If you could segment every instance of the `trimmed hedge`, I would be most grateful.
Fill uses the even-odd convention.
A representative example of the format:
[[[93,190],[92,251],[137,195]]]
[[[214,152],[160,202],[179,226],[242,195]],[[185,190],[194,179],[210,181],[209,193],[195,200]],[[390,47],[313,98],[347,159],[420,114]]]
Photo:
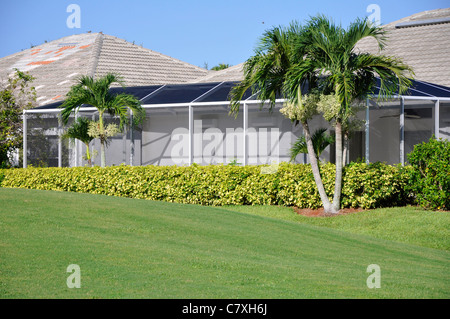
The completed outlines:
[[[197,165],[187,166],[138,166],[134,167],[122,165],[104,168],[96,167],[7,169],[0,173],[4,173],[3,187],[12,187],[100,194],[182,203],[221,206],[222,205],[275,205],[296,206],[302,208],[318,208],[322,206],[312,173],[310,165],[282,163],[274,174],[261,174],[261,166],[247,166],[219,165],[201,166]],[[408,180],[408,169],[379,163],[367,164],[361,163],[353,163],[345,167],[343,176],[342,207],[369,208],[403,205],[408,201],[408,195],[404,190]],[[335,165],[328,163],[320,166],[325,188],[331,200],[334,189]]]

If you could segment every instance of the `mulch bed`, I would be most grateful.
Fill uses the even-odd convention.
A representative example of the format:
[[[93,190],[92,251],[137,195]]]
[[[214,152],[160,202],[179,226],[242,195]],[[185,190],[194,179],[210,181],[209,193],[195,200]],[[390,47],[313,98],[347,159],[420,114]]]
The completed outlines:
[[[329,213],[325,213],[323,208],[315,209],[308,209],[310,208],[303,209],[295,207],[294,211],[298,214],[309,217],[332,217],[360,212],[365,210],[361,208],[346,208],[340,209],[338,213],[334,214]]]

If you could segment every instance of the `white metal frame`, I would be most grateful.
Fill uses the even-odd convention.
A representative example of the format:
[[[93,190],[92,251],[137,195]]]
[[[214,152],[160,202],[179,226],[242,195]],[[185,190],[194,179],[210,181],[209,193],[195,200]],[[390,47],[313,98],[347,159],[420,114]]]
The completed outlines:
[[[202,102],[197,101],[207,96],[222,86],[225,82],[221,82],[206,92],[202,94],[190,102],[182,103],[160,104],[144,104],[141,108],[148,109],[175,108],[185,107],[188,108],[189,148],[189,166],[194,162],[194,142],[193,138],[194,126],[194,108],[209,106],[228,106],[230,101]],[[400,99],[400,117],[399,122],[400,128],[399,132],[400,136],[400,156],[399,160],[402,165],[405,163],[404,148],[404,128],[405,116],[404,112],[405,104],[405,100],[421,100],[434,101],[434,109],[435,115],[434,130],[436,138],[439,138],[439,117],[440,101],[450,101],[450,98],[431,96],[414,96],[394,95],[390,99]],[[243,108],[243,164],[248,165],[248,142],[247,138],[248,130],[248,106],[256,104],[265,105],[269,101],[253,100],[257,92],[245,100],[239,101]],[[27,168],[27,114],[50,113],[57,113],[60,122],[60,113],[62,109],[31,109],[23,111],[23,167]],[[366,98],[365,149],[366,164],[370,159],[369,144],[370,114],[369,99],[379,98],[377,94]],[[62,167],[62,147],[61,136],[62,128],[59,123],[58,131],[59,133],[58,150],[58,166]],[[134,159],[134,135],[131,131],[130,138],[130,165],[133,165]],[[96,107],[89,107],[81,106],[75,113],[75,119],[80,111],[97,111]],[[140,100],[142,101],[153,95],[161,91],[167,85],[163,85]],[[78,143],[76,143],[75,150],[75,166],[79,166],[78,159]],[[286,99],[277,99],[274,103],[284,103]],[[133,121],[133,115],[130,111],[130,121]],[[447,91],[441,87],[434,86],[427,83],[429,85]],[[425,92],[420,93],[427,94]],[[416,91],[415,89],[410,89]]]

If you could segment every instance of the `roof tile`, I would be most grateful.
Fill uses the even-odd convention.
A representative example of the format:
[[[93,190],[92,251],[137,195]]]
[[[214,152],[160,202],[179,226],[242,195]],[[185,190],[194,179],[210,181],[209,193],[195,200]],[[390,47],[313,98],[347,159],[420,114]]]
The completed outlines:
[[[180,83],[188,82],[208,73],[208,71],[201,68],[148,49],[143,48],[112,36],[95,33],[87,33],[66,37],[46,43],[34,48],[28,49],[0,59],[0,73],[3,77],[13,73],[13,69],[17,68],[22,71],[27,71],[35,77],[34,85],[39,88],[37,95],[38,102],[42,105],[64,99],[66,94],[79,75],[89,75],[100,76],[110,72],[116,72],[122,75],[127,86],[139,86],[157,84]],[[53,97],[50,99],[44,100],[45,97]]]

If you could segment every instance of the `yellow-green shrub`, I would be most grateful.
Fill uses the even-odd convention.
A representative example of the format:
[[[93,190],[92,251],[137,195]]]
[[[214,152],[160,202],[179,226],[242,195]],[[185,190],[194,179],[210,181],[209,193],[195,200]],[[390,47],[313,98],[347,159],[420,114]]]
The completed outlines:
[[[8,169],[0,172],[4,175],[2,186],[48,190],[79,192],[183,203],[219,206],[224,205],[276,205],[295,206],[303,208],[317,208],[322,206],[310,165],[282,163],[274,174],[263,174],[260,166],[211,165],[207,166],[140,166],[134,167],[123,165],[104,168],[96,167]],[[372,208],[386,206],[404,205],[409,197],[403,190],[408,178],[404,168],[378,163],[368,165],[361,163],[354,163],[345,167],[343,176],[342,207],[353,207]],[[335,165],[328,163],[321,166],[321,173],[328,196],[332,199],[334,188]]]

